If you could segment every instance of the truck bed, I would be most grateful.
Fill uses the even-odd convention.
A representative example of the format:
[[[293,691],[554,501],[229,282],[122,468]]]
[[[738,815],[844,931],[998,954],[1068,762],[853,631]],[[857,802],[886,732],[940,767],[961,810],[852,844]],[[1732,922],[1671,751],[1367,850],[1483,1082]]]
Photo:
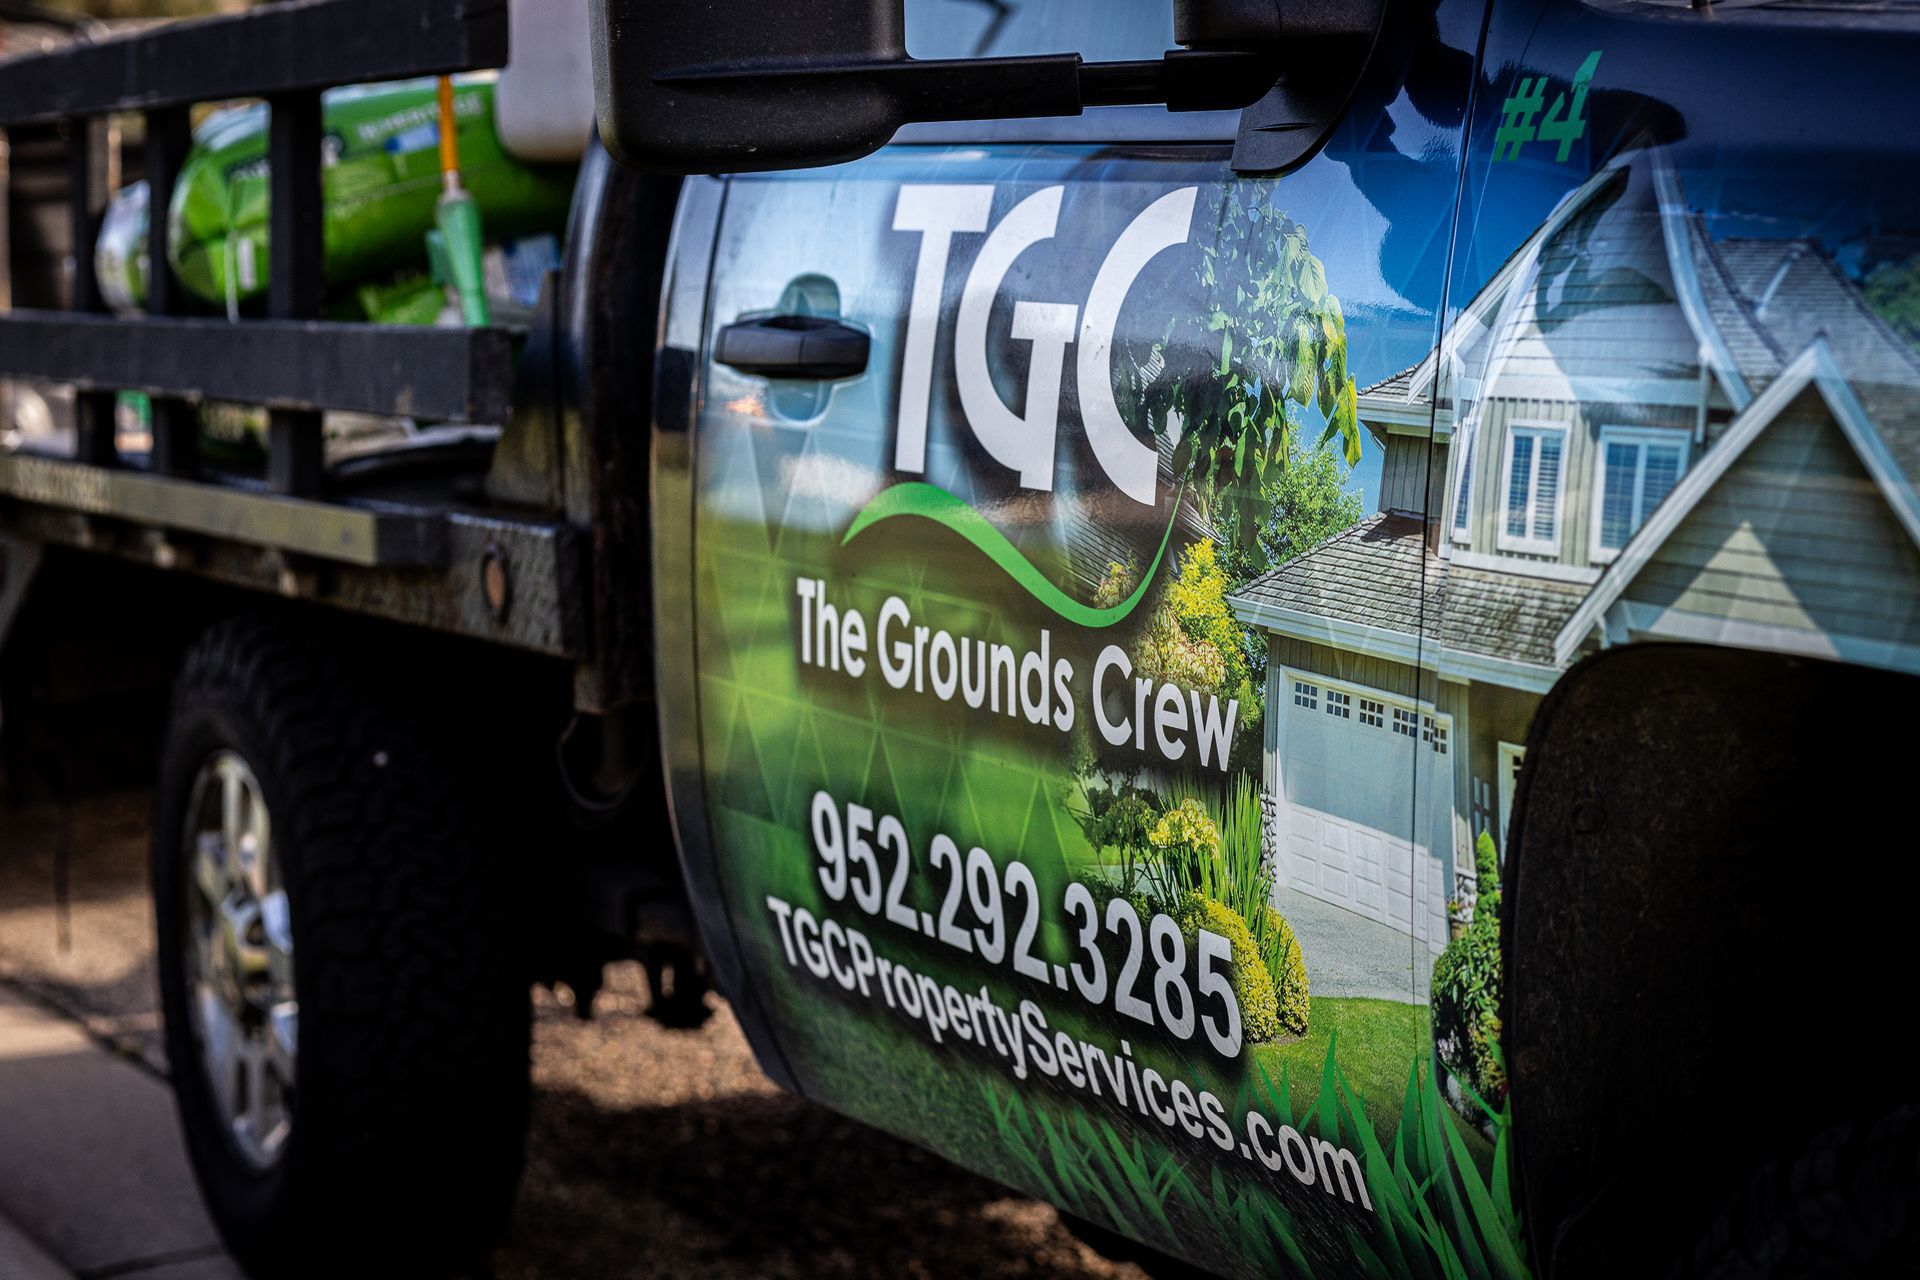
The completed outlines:
[[[528,327],[439,328],[344,323],[320,320],[320,91],[335,85],[497,67],[508,59],[506,0],[425,0],[401,20],[375,0],[299,0],[234,16],[187,22],[0,62],[0,128],[55,125],[69,137],[68,219],[74,253],[66,309],[13,308],[0,313],[0,376],[72,387],[75,424],[69,456],[28,447],[0,453],[0,537],[33,549],[60,545],[573,660],[588,651],[585,526],[566,502],[551,380],[545,376],[555,309],[550,297]],[[185,154],[191,104],[263,96],[272,106],[272,241],[269,319],[192,316],[167,270],[154,270],[147,316],[106,315],[93,279],[92,252],[112,168],[103,124],[117,112],[146,115],[145,174],[161,210]],[[503,439],[493,450],[426,448],[330,468],[322,452],[323,417],[336,411],[474,428],[466,440]],[[258,475],[218,469],[199,455],[199,406],[215,402],[259,407],[269,414],[267,463]],[[115,428],[115,397],[124,391],[146,394],[154,407],[151,451],[123,453]],[[149,234],[149,259],[165,262],[164,217]]]

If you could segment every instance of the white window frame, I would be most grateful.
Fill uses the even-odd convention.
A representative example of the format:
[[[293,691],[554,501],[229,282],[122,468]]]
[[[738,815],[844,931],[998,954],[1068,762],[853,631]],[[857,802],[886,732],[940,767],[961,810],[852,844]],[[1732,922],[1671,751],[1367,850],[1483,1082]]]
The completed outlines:
[[[1476,423],[1468,423],[1462,430],[1455,433],[1452,473],[1452,483],[1448,486],[1445,518],[1449,542],[1469,547],[1472,542],[1473,513],[1472,509],[1473,453],[1479,434]]]
[[[1690,463],[1690,430],[1685,428],[1656,428],[1606,425],[1601,428],[1594,465],[1589,538],[1590,560],[1597,564],[1611,563],[1623,548],[1605,548],[1601,541],[1607,466],[1607,447],[1610,442],[1629,442],[1642,446],[1635,474],[1633,501],[1638,508],[1644,500],[1645,445],[1677,446],[1680,452],[1680,464],[1676,484],[1685,477]],[[1628,536],[1629,542],[1651,513],[1651,508],[1638,511],[1638,518],[1631,521],[1632,529]]]
[[[1508,423],[1504,433],[1496,524],[1496,546],[1504,551],[1551,556],[1559,555],[1563,530],[1562,522],[1570,461],[1571,433],[1568,423],[1540,420],[1516,420]],[[1510,534],[1507,527],[1515,441],[1522,432],[1539,437],[1552,432],[1560,437],[1560,474],[1555,493],[1552,516],[1553,535],[1551,539],[1537,539],[1530,533],[1536,522],[1537,482],[1541,453],[1535,448],[1528,478],[1529,489],[1525,523],[1529,533],[1523,537]]]

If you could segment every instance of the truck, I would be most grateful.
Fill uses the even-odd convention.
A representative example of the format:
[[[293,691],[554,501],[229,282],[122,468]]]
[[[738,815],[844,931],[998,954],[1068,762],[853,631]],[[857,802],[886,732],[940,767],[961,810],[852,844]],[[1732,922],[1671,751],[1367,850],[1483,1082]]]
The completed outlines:
[[[23,154],[53,158],[0,339],[16,443],[0,456],[0,702],[9,777],[80,799],[115,780],[154,786],[153,887],[170,1073],[196,1177],[220,1231],[252,1275],[454,1275],[478,1270],[513,1198],[527,1118],[530,984],[561,983],[587,1011],[605,964],[640,958],[661,1020],[691,1025],[724,996],[768,1076],[803,1095],[1051,1202],[1106,1248],[1226,1276],[1404,1277],[1896,1275],[1920,1271],[1920,1091],[1901,1034],[1920,870],[1907,791],[1920,700],[1920,195],[1911,130],[1920,12],[1904,0],[1240,0],[598,0],[539,11],[494,0],[296,0],[0,62],[0,117]],[[327,316],[328,89],[532,63],[552,39],[585,54],[553,91],[594,86],[558,256],[520,320],[400,326]],[[210,314],[169,273],[170,208],[198,103],[265,99],[270,213],[264,305]],[[91,264],[118,124],[140,117],[149,204],[146,315],[105,314]],[[214,406],[263,417],[264,457],[234,462],[208,446]],[[344,413],[393,426],[391,446],[345,457],[329,431]],[[72,408],[59,449],[20,427],[27,398]]]

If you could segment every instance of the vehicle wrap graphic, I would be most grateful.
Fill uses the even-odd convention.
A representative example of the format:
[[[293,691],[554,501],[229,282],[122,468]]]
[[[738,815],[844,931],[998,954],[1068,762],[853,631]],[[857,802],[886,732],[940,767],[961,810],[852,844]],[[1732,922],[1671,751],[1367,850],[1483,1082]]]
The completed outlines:
[[[1514,1185],[1500,1019],[1502,867],[1528,725],[1543,697],[1582,656],[1609,645],[1684,638],[1920,669],[1920,573],[1912,211],[1875,193],[1828,192],[1817,212],[1725,154],[1596,130],[1495,162],[1499,96],[1484,98],[1464,191],[1475,212],[1449,260],[1459,158],[1437,125],[1421,146],[1381,145],[1367,115],[1298,174],[1244,179],[1211,147],[901,147],[824,174],[730,179],[708,330],[768,309],[837,316],[872,333],[868,373],[830,386],[758,379],[709,363],[697,440],[695,537],[701,751],[716,857],[747,968],[801,1087],[836,1106],[1161,1248],[1232,1275],[1521,1276],[1529,1273]],[[1586,44],[1528,74],[1602,93]]]
[[[1379,272],[1344,289],[1314,232],[1356,198],[1350,177],[1332,164],[1287,185],[1236,181],[1216,150],[1169,157],[1010,147],[964,160],[906,148],[826,176],[733,180],[728,216],[742,261],[778,263],[768,273],[720,271],[710,321],[801,305],[871,328],[871,373],[827,393],[712,369],[698,448],[701,704],[711,815],[731,909],[803,1087],[849,1110],[1160,1245],[1232,1269],[1236,1258],[1282,1257],[1316,1273],[1415,1253],[1435,1264],[1470,1240],[1472,1272],[1523,1270],[1492,1117],[1461,1115],[1431,1061],[1423,991],[1431,956],[1405,933],[1277,886],[1265,721],[1271,714],[1264,635],[1234,616],[1233,593],[1360,518],[1380,472],[1356,409],[1359,385],[1417,361],[1437,340],[1434,297],[1418,306]]]
[[[1108,608],[1095,608],[1072,598],[1042,573],[979,512],[948,491],[920,482],[907,482],[890,487],[874,497],[854,518],[842,540],[845,544],[879,521],[902,516],[917,516],[947,528],[988,557],[1041,604],[1065,620],[1087,627],[1109,626],[1126,619],[1146,595],[1173,534],[1171,521],[1145,574],[1125,599]]]

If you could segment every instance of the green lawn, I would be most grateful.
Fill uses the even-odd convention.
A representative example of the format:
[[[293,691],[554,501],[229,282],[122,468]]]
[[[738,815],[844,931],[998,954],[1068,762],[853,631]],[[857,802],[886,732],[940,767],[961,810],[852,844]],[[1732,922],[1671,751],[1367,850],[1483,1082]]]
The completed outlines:
[[[1310,1003],[1309,1034],[1295,1042],[1257,1046],[1251,1054],[1277,1086],[1284,1065],[1296,1115],[1311,1109],[1317,1097],[1328,1048],[1337,1035],[1336,1060],[1351,1086],[1364,1100],[1368,1116],[1382,1133],[1391,1135],[1398,1126],[1410,1065],[1426,1056],[1428,1014],[1426,1007],[1376,999],[1313,997]]]

